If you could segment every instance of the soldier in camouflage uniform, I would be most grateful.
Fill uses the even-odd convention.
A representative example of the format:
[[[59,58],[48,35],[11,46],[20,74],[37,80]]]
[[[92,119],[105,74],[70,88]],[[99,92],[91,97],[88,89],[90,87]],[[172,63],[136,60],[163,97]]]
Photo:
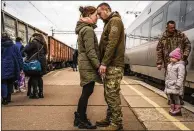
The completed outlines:
[[[176,25],[177,24],[173,21],[168,21],[167,24],[167,29],[163,34],[161,38],[158,43],[156,51],[157,51],[157,67],[160,71],[162,67],[162,64],[164,64],[165,71],[166,73],[167,65],[168,65],[170,61],[169,60],[169,56],[170,52],[171,52],[178,47],[181,49],[182,59],[186,63],[185,67],[188,63],[188,61],[187,59],[190,53],[191,48],[191,44],[189,40],[188,39],[185,34],[180,31],[175,29]],[[182,93],[180,95],[182,96],[181,99],[181,103],[184,104],[182,100],[183,94],[184,94],[182,90]],[[186,79],[186,74],[185,77]]]
[[[122,125],[122,117],[121,104],[120,93],[119,95],[120,89],[120,83],[122,79],[124,70],[124,26],[122,22],[121,18],[118,12],[111,12],[111,10],[110,6],[106,3],[102,3],[97,7],[99,17],[103,20],[105,24],[104,27],[99,46],[100,52],[100,59],[101,65],[99,69],[100,74],[105,77],[104,78],[104,95],[107,105],[108,105],[107,114],[106,118],[100,121],[97,121],[96,124],[98,126],[106,126],[105,130],[118,130],[123,128]]]

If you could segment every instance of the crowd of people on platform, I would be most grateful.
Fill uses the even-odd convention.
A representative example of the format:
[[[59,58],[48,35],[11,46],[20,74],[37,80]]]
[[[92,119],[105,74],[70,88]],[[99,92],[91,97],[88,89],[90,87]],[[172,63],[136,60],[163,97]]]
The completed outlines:
[[[47,47],[45,39],[43,35],[38,33],[34,33],[25,47],[22,43],[22,38],[18,37],[16,39],[15,45],[8,32],[4,32],[3,34],[2,32],[1,43],[1,92],[2,104],[6,105],[12,101],[11,97],[12,93],[17,92],[25,92],[28,86],[27,95],[30,98],[35,99],[40,98],[44,98],[43,91],[43,83],[42,76],[47,73],[46,72],[46,61]],[[28,71],[25,70],[26,65],[27,61],[29,62],[33,62],[33,60],[37,60],[40,62],[41,66],[41,71],[32,72]],[[26,86],[26,82],[25,77],[29,78],[27,86]]]

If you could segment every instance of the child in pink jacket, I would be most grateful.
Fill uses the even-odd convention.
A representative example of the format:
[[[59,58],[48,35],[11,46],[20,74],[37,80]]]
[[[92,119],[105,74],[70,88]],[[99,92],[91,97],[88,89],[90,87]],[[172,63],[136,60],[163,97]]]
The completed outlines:
[[[179,97],[182,92],[184,84],[183,86],[183,84],[185,73],[185,65],[184,61],[181,60],[181,53],[180,48],[177,48],[169,54],[170,58],[170,64],[168,64],[167,71],[167,73],[165,81],[165,92],[168,96],[169,99],[170,97],[170,109],[169,113],[173,116],[180,116],[182,115],[181,110],[180,98]]]

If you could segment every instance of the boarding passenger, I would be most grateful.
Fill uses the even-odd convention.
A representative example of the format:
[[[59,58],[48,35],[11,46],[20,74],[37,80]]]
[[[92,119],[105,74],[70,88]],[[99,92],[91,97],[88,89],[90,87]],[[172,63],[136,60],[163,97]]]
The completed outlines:
[[[96,122],[97,127],[98,126],[106,126],[105,130],[119,130],[123,128],[122,123],[122,114],[121,107],[120,88],[120,84],[123,76],[124,70],[124,53],[125,49],[124,40],[124,26],[120,16],[118,12],[113,12],[112,13],[111,8],[107,3],[103,3],[99,5],[97,9],[99,17],[103,20],[104,24],[105,24],[104,27],[99,46],[100,52],[100,60],[101,64],[99,69],[99,73],[102,75],[104,82],[104,95],[106,102],[108,106],[106,117],[105,119]]]
[[[156,49],[157,53],[157,62],[156,62],[158,70],[161,70],[162,66],[163,63],[165,70],[166,73],[167,65],[170,63],[169,54],[171,52],[178,47],[181,49],[181,53],[182,55],[181,59],[185,62],[185,66],[188,65],[188,60],[187,60],[189,56],[191,49],[191,44],[186,35],[180,31],[176,29],[176,23],[173,21],[168,21],[166,30],[163,34],[159,41]],[[182,91],[180,96],[181,104],[184,104],[183,99],[184,91]],[[185,80],[186,78],[186,72],[185,74]],[[169,105],[169,102],[168,103]]]
[[[165,81],[165,92],[170,100],[170,109],[169,113],[174,116],[179,116],[183,114],[181,114],[181,110],[180,97],[179,96],[183,89],[183,83],[185,75],[185,62],[180,59],[182,59],[181,55],[181,51],[180,48],[177,48],[169,54],[170,59],[170,63],[168,64],[167,69]]]
[[[11,103],[11,95],[13,91],[13,85],[14,81],[19,80],[20,74],[23,68],[23,60],[21,55],[20,52],[17,47],[13,42],[10,37],[8,33],[4,33],[2,34],[1,43],[1,83],[2,88],[0,89],[5,89],[1,92],[5,94],[2,94],[3,100],[2,104],[8,104],[10,101]]]
[[[29,61],[34,60],[38,60],[41,64],[41,71],[37,73],[35,73],[25,72],[26,75],[30,77],[28,85],[28,87],[33,87],[33,93],[30,94],[29,98],[36,99],[40,98],[44,98],[43,91],[43,81],[42,76],[46,74],[46,60],[47,48],[46,41],[43,35],[38,33],[34,33],[30,39],[29,43],[24,49],[24,51],[27,55],[27,60]]]
[[[88,119],[86,114],[88,101],[89,98],[93,92],[94,88],[96,82],[100,80],[100,76],[98,74],[98,69],[100,65],[99,58],[98,41],[95,33],[94,30],[97,26],[96,27],[97,17],[97,10],[95,7],[91,6],[87,6],[85,7],[80,7],[79,10],[81,13],[79,21],[77,22],[76,29],[76,33],[78,36],[78,64],[80,76],[80,84],[82,88],[82,93],[79,100],[78,105],[77,112],[73,113],[75,114],[74,126],[78,126],[78,128],[85,129],[94,129],[96,128]]]

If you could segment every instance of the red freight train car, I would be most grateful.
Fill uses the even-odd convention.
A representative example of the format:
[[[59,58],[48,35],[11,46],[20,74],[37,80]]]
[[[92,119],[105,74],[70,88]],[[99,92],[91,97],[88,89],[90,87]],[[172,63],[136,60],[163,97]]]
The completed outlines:
[[[56,68],[60,68],[65,67],[71,65],[71,64],[73,60],[73,55],[74,49],[72,48],[60,41],[51,36],[49,36],[48,39],[48,46],[49,50],[48,59],[48,63],[51,67],[52,64],[52,67]]]
[[[4,31],[8,32],[13,40],[15,40],[16,37],[21,37],[23,40],[24,47],[28,42],[33,33],[37,32],[43,34],[46,40],[48,49],[47,62],[48,60],[48,69],[50,69],[54,67],[59,67],[57,68],[64,67],[71,65],[73,58],[73,51],[74,49],[70,47],[56,39],[51,36],[48,37],[48,34],[35,27],[32,26],[6,12],[1,10],[2,19],[1,20],[1,32],[5,32]]]

